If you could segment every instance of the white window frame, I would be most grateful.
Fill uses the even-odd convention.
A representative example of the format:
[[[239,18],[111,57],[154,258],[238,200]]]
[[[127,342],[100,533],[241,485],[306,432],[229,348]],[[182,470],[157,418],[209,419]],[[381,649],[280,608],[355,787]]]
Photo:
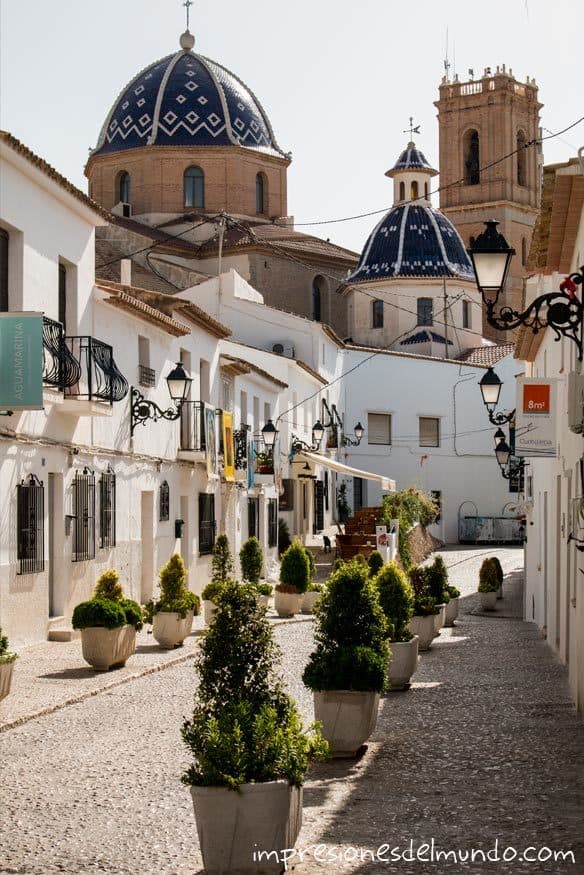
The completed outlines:
[[[392,446],[392,413],[385,411],[367,411],[367,441],[368,445],[377,446]],[[386,417],[388,421],[388,440],[371,440],[372,436],[375,436],[377,431],[375,428],[371,429],[371,416]]]
[[[441,443],[441,426],[440,417],[434,416],[424,416],[420,415],[418,418],[419,438],[419,447],[428,447],[433,448],[440,447]],[[422,434],[422,421],[430,421],[435,422],[437,428],[436,443],[422,442],[423,435]]]

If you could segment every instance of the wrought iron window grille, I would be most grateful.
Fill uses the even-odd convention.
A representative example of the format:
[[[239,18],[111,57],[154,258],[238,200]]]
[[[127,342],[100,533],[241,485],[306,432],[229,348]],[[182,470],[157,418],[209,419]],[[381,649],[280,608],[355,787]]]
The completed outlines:
[[[159,491],[159,521],[169,521],[170,517],[170,496],[169,485],[167,481],[163,481],[160,486]]]
[[[44,484],[34,474],[30,474],[27,480],[23,479],[17,487],[17,547],[18,575],[42,572],[45,566],[44,547]]]
[[[81,471],[77,471],[73,483],[73,516],[74,520],[72,562],[83,561],[95,558],[95,473],[86,467]]]
[[[99,483],[100,501],[100,548],[110,548],[116,546],[116,475],[109,464],[107,470],[101,474]]]
[[[278,547],[278,499],[268,499],[268,547]]]
[[[215,542],[216,526],[214,496],[213,494],[199,493],[199,551],[200,555],[211,555]]]
[[[156,384],[156,374],[155,370],[145,365],[139,364],[138,369],[138,383],[140,387],[153,388]]]

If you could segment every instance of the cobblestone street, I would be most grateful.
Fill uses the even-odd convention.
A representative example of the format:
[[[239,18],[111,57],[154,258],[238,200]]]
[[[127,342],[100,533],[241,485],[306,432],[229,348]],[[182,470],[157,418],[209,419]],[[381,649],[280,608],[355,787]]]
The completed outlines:
[[[498,863],[319,862],[310,854],[288,865],[299,875],[316,872],[475,873],[584,873],[584,724],[577,716],[569,698],[565,669],[554,659],[535,626],[516,620],[523,552],[519,549],[497,549],[506,575],[504,602],[498,602],[500,619],[478,615],[475,592],[480,562],[494,552],[479,547],[444,551],[452,582],[462,590],[462,609],[456,628],[442,631],[429,653],[423,655],[410,692],[388,694],[382,701],[378,726],[361,760],[331,762],[314,767],[305,786],[304,824],[296,847],[323,845],[331,853],[352,848],[374,850],[384,844],[404,850],[434,841],[440,851],[482,849],[514,847],[520,855],[528,846],[574,852],[575,864],[555,861]],[[0,826],[0,872],[29,874],[106,872],[118,875],[182,875],[201,871],[191,797],[178,779],[188,760],[178,729],[189,711],[195,686],[190,654],[173,655],[173,663],[165,668],[154,644],[142,647],[140,667],[153,672],[102,691],[78,681],[83,669],[79,642],[30,649],[17,664],[12,694],[0,706],[0,726],[11,708],[15,720],[48,708],[47,683],[35,686],[33,675],[50,675],[60,704],[77,695],[82,700],[1,731]],[[306,720],[312,720],[312,698],[299,679],[312,646],[312,622],[278,624],[275,634],[284,652],[285,677]],[[74,667],[55,671],[48,660],[61,646]],[[119,673],[99,676],[101,685],[122,679]],[[18,708],[19,695],[26,698],[26,708]]]

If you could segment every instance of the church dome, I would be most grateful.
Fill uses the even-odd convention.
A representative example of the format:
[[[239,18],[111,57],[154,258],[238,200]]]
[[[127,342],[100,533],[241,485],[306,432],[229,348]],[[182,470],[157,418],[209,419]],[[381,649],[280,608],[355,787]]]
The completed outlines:
[[[237,146],[281,157],[286,157],[277,143],[267,115],[250,89],[235,75],[219,64],[191,51],[194,40],[188,32],[181,39],[182,50],[155,62],[137,74],[123,90],[107,116],[93,155],[102,155],[147,146]]]
[[[441,213],[430,206],[419,202],[400,204],[393,207],[378,224],[368,239],[356,269],[348,279],[347,283],[357,283],[397,277],[456,277],[466,280],[474,280],[474,272],[460,235],[450,221]]]
[[[425,156],[416,146],[414,142],[410,141],[405,150],[401,153],[393,167],[386,173],[386,176],[393,177],[397,172],[410,170],[426,172],[431,176],[437,175],[438,171],[431,167]]]

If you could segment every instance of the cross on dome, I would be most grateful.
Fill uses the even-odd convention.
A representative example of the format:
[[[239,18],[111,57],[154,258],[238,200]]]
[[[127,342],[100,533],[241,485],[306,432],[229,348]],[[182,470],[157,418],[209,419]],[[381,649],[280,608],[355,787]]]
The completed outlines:
[[[190,7],[194,5],[194,4],[193,0],[184,0],[186,1],[182,4],[186,9],[187,31],[189,30],[190,22]]]
[[[413,121],[413,117],[409,117],[409,128],[402,132],[410,134],[410,141],[413,141],[413,133],[420,134],[420,125],[414,126]]]

